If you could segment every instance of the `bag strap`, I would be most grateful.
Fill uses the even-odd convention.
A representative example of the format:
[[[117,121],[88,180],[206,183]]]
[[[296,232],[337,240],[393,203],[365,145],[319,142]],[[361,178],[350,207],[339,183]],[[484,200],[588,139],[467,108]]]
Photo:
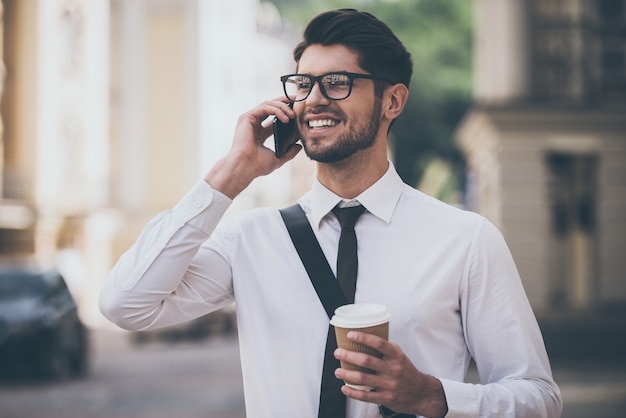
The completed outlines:
[[[339,307],[348,304],[348,303],[331,269],[317,240],[305,213],[299,204],[295,204],[286,208],[280,209],[280,213],[287,228],[297,252],[322,303],[329,318],[332,318],[335,310]]]
[[[305,268],[321,302],[329,318],[333,316],[335,309],[348,303],[321,249],[305,213],[300,206],[296,204],[280,210],[281,215],[298,254]],[[340,362],[332,355],[337,347],[334,328],[329,325],[324,355],[318,412],[318,418],[325,418],[331,416],[345,416],[346,404],[346,398],[341,391],[342,382],[334,376],[334,371],[340,366]]]
[[[296,249],[322,304],[330,319],[334,313],[335,309],[348,303],[327,261],[304,212],[298,203],[289,207],[280,210],[281,215]],[[335,391],[339,391],[340,381],[323,375],[320,403],[320,412],[323,406],[332,402],[337,402],[336,398],[331,395],[332,389],[324,390],[325,381],[329,381],[328,386],[333,384],[338,385]],[[324,367],[324,373],[328,371],[329,377],[340,362],[328,367],[325,360],[333,358],[332,353],[336,347],[335,334],[330,326],[326,347]],[[379,406],[380,414],[385,417],[414,418],[416,416],[397,413],[383,406]],[[321,417],[327,416],[323,411],[317,414]],[[331,411],[335,406],[329,406]]]

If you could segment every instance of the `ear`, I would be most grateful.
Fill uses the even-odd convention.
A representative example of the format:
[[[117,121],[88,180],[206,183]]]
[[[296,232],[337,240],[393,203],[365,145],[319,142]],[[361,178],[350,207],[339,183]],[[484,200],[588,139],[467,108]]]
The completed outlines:
[[[383,117],[384,117],[391,121],[397,118],[403,110],[408,99],[409,91],[407,87],[403,84],[399,83],[392,86],[387,89],[384,94]]]

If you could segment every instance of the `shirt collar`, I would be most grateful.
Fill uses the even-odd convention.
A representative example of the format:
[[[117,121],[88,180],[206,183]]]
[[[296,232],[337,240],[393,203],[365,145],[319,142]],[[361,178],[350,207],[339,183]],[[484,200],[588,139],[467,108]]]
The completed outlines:
[[[389,162],[389,167],[385,174],[376,182],[353,200],[357,200],[371,213],[385,222],[389,223],[402,191],[403,183],[391,162]],[[321,220],[338,204],[345,199],[331,191],[323,185],[315,178],[311,192],[311,213],[313,225],[319,227]]]

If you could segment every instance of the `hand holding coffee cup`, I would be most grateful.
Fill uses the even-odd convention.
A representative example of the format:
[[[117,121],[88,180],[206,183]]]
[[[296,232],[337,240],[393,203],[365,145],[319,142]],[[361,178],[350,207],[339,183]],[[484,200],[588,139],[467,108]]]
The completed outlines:
[[[335,312],[330,322],[335,327],[335,331],[338,347],[351,351],[360,352],[379,357],[383,356],[371,347],[348,340],[347,335],[349,331],[354,330],[376,335],[387,340],[388,340],[390,315],[385,306],[377,304],[364,304],[352,304],[339,307]],[[368,373],[373,373],[372,370],[341,361],[341,366],[343,369]],[[345,384],[356,389],[368,391],[374,389],[368,386],[356,385],[346,381]]]

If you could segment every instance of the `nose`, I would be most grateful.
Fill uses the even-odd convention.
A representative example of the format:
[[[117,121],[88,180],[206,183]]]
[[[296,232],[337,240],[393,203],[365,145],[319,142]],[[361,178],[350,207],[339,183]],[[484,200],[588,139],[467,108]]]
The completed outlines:
[[[322,104],[327,104],[330,100],[323,94],[320,80],[315,80],[308,96],[305,100],[307,106],[314,106]]]

